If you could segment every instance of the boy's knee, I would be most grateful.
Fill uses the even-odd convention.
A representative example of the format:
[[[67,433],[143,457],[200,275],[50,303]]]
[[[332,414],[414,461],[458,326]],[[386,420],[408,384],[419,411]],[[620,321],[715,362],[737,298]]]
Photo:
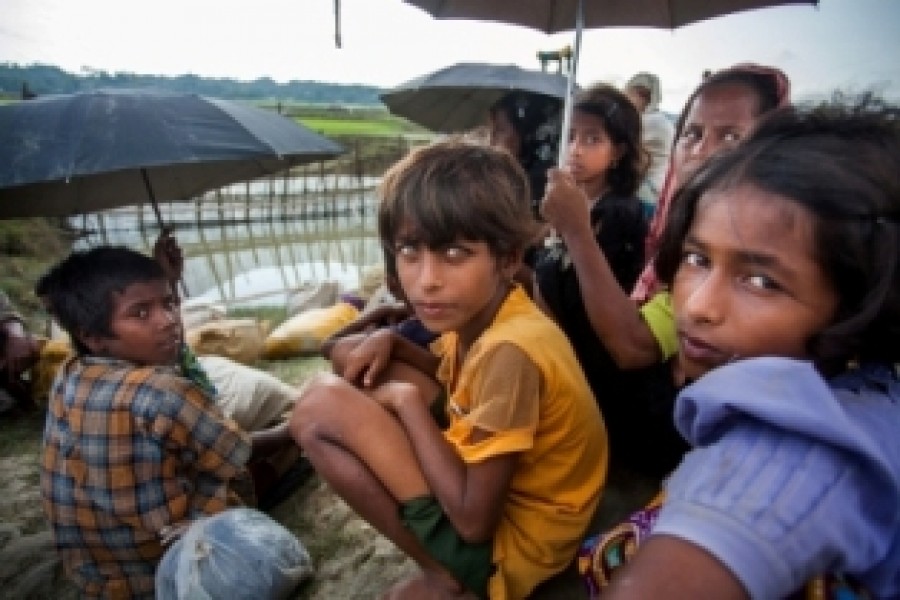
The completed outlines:
[[[335,399],[346,392],[349,384],[338,376],[328,373],[317,373],[302,388],[292,413],[289,425],[290,432],[295,441],[302,446],[309,443],[310,439],[315,437],[322,424],[327,422],[331,419],[335,409]]]
[[[310,410],[314,410],[319,403],[327,403],[337,395],[344,394],[349,385],[345,380],[334,374],[325,372],[321,372],[313,375],[301,389],[297,403],[298,408],[306,407]]]

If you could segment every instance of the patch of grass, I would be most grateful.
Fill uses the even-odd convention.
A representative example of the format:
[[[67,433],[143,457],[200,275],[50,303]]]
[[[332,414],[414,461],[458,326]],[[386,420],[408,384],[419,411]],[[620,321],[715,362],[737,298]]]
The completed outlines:
[[[33,407],[11,415],[7,414],[0,417],[0,456],[36,456],[40,453],[45,416],[44,410]]]
[[[67,254],[71,243],[71,234],[53,220],[36,218],[24,219],[0,220],[0,287],[9,297],[16,309],[21,312],[29,328],[40,333],[47,322],[47,316],[40,303],[33,293],[34,284],[49,266]]]
[[[301,357],[283,360],[257,360],[254,366],[292,385],[298,386],[310,378],[313,374],[330,369],[328,361],[323,356]]]
[[[392,119],[380,119],[376,120],[370,119],[348,118],[310,117],[302,117],[295,119],[305,126],[326,136],[337,135],[393,136],[401,135],[408,129],[402,122]]]

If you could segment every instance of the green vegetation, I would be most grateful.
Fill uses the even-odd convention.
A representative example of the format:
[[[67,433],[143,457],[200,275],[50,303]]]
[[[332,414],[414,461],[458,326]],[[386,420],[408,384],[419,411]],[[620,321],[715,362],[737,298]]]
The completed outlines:
[[[29,327],[36,331],[43,331],[47,321],[46,313],[33,292],[34,283],[52,263],[60,259],[68,253],[72,239],[72,233],[66,230],[57,220],[35,218],[34,219],[0,220],[0,256],[2,260],[0,271],[0,287],[10,298],[19,311],[21,311]]]
[[[12,414],[4,414],[2,418],[3,425],[0,429],[0,456],[7,457],[26,457],[30,460],[37,460],[40,453],[45,414],[43,410],[36,407],[20,412],[16,412]]]
[[[371,120],[364,119],[322,118],[314,118],[297,118],[296,120],[305,126],[325,136],[340,135],[373,136],[395,136],[402,135],[409,126],[397,119]]]
[[[0,63],[0,95],[19,99],[24,90],[39,95],[76,92],[100,88],[151,88],[248,101],[267,101],[273,105],[279,102],[291,102],[324,105],[357,105],[380,106],[379,94],[383,91],[379,87],[357,84],[341,84],[313,81],[294,80],[286,83],[279,83],[266,77],[250,81],[242,81],[226,78],[208,78],[187,74],[173,77],[122,72],[110,73],[100,70],[83,69],[81,74],[72,74],[52,65],[21,65],[10,63]]]
[[[376,137],[410,135],[418,137],[432,135],[427,130],[400,117],[394,116],[384,106],[322,106],[292,103],[279,103],[273,106],[269,103],[261,102],[260,107],[276,110],[315,131],[327,136],[345,136]]]

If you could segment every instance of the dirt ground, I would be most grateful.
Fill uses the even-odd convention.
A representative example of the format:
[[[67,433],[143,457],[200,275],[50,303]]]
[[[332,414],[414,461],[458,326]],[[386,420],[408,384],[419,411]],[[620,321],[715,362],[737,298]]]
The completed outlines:
[[[417,567],[383,537],[360,518],[313,473],[301,486],[271,512],[272,516],[296,534],[311,554],[316,570],[315,575],[299,587],[293,598],[307,600],[345,600],[377,598],[394,582],[414,572]],[[41,509],[39,491],[39,457],[43,415],[36,409],[16,416],[0,415],[0,525],[0,596],[10,599],[68,599],[76,597],[75,590],[64,578]],[[611,473],[606,492],[591,528],[592,532],[602,530],[617,522],[652,496],[655,490],[651,482],[628,473]],[[539,600],[568,600],[586,597],[573,567],[537,589],[532,598]]]

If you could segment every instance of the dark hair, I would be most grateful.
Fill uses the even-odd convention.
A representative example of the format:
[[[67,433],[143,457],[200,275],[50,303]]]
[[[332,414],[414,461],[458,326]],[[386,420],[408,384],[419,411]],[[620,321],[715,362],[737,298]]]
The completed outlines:
[[[530,209],[526,176],[517,161],[505,151],[455,138],[413,150],[387,171],[379,188],[381,199],[378,218],[379,233],[387,261],[393,257],[398,233],[404,223],[411,222],[428,248],[444,247],[461,239],[486,242],[495,256],[502,256],[524,249],[535,236],[537,228]]]
[[[140,253],[124,247],[110,246],[101,246],[85,251],[76,251],[53,267],[36,282],[35,291],[61,326],[68,332],[75,348],[82,353],[89,352],[79,338],[84,335],[112,336],[111,319],[114,308],[114,293],[122,293],[130,284],[167,279],[163,269],[156,261]]]
[[[682,132],[686,120],[695,100],[709,89],[729,85],[742,85],[751,90],[757,97],[756,109],[754,113],[757,116],[764,114],[782,105],[782,92],[779,87],[778,71],[757,67],[743,67],[738,66],[718,71],[704,78],[700,85],[690,95],[676,121],[675,128],[675,144]]]
[[[521,140],[520,163],[526,171],[535,163],[554,163],[559,141],[559,130],[558,121],[561,115],[562,99],[526,92],[517,91],[506,94],[491,107],[490,112],[492,116],[500,112],[505,115]]]
[[[643,149],[641,139],[641,116],[626,95],[611,85],[601,83],[593,85],[576,96],[574,109],[600,118],[607,135],[615,145],[623,150],[621,157],[608,171],[606,180],[612,192],[621,196],[633,196],[636,192],[649,163],[648,156]]]
[[[771,113],[741,145],[710,160],[691,177],[676,195],[655,265],[662,281],[671,284],[681,261],[682,243],[694,219],[699,198],[711,190],[728,190],[742,184],[749,184],[797,203],[815,216],[814,232],[816,259],[840,296],[835,321],[809,341],[810,355],[826,373],[844,368],[849,360],[900,361],[900,233],[900,107],[888,105],[869,95],[853,100],[837,95],[831,102],[814,107],[780,109]]]
[[[499,113],[503,113],[518,135],[520,142],[518,161],[526,173],[530,184],[534,208],[537,214],[540,200],[543,196],[546,185],[546,171],[556,165],[559,149],[562,103],[561,99],[534,93],[516,91],[505,94],[489,110],[492,120]]]

